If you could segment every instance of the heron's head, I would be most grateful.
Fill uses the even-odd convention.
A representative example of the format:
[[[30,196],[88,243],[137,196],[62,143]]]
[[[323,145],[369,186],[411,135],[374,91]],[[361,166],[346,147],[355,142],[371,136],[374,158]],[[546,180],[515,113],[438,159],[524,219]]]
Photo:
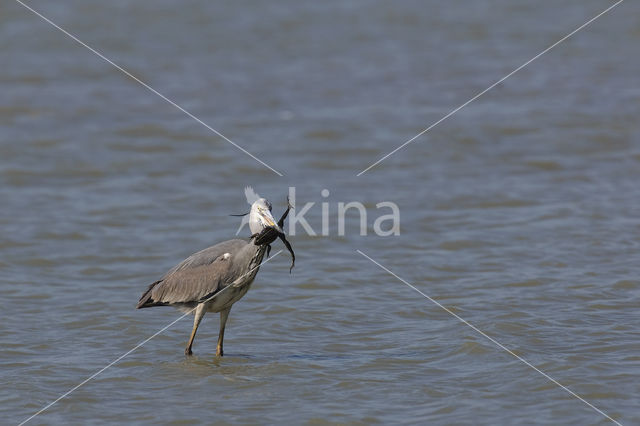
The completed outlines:
[[[249,224],[252,234],[260,233],[264,228],[271,227],[282,233],[283,231],[272,215],[272,207],[270,202],[264,198],[260,198],[252,204],[249,219]]]

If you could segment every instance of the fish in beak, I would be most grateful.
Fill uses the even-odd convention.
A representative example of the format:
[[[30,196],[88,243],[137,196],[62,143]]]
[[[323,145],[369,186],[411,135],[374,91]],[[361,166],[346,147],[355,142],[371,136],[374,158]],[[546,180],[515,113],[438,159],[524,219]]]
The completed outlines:
[[[270,210],[265,209],[260,207],[258,215],[262,224],[265,228],[269,227],[273,228],[280,233],[283,233],[281,226],[277,223]]]
[[[292,257],[292,262],[290,268],[290,273],[295,264],[295,254],[282,228],[284,226],[284,222],[290,211],[293,207],[287,197],[287,208],[278,222],[276,224],[270,210],[260,209],[258,215],[264,227],[263,231],[255,236],[254,243],[258,245],[267,244],[267,257],[271,249],[270,245],[274,240],[278,238],[282,241]]]
[[[292,262],[290,268],[290,273],[295,264],[295,255],[291,245],[287,239],[283,230],[284,222],[293,207],[287,197],[287,208],[278,222],[276,222],[271,212],[270,203],[268,208],[257,206],[257,212],[253,212],[253,206],[251,212],[243,214],[233,214],[229,216],[241,217],[250,214],[255,214],[257,220],[262,227],[262,231],[256,232],[257,229],[252,228],[253,233],[250,237],[256,245],[267,245],[267,258],[271,249],[270,244],[278,238],[282,241],[292,257]]]

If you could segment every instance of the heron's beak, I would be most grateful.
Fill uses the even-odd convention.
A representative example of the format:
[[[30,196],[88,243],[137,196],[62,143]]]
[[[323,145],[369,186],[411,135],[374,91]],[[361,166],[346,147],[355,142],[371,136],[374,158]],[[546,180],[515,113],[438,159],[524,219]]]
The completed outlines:
[[[275,229],[279,232],[283,232],[282,228],[277,224],[275,219],[272,215],[272,213],[268,210],[260,210],[260,212],[259,213],[262,219],[264,224]]]

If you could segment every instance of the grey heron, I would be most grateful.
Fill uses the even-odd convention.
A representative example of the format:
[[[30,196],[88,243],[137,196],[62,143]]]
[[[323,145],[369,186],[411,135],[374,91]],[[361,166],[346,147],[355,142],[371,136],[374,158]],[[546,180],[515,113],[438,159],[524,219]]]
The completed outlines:
[[[252,235],[248,240],[236,239],[225,241],[193,254],[171,269],[159,280],[150,285],[140,298],[137,305],[138,309],[156,306],[173,306],[185,312],[195,313],[192,331],[185,350],[185,355],[191,355],[193,342],[199,325],[206,312],[220,312],[220,326],[216,352],[217,356],[223,356],[223,341],[226,322],[233,304],[246,294],[254,280],[265,254],[269,255],[270,245],[278,236],[292,255],[292,269],[295,261],[295,255],[281,228],[291,208],[290,203],[277,224],[273,216],[271,202],[261,197],[251,205],[249,224]]]

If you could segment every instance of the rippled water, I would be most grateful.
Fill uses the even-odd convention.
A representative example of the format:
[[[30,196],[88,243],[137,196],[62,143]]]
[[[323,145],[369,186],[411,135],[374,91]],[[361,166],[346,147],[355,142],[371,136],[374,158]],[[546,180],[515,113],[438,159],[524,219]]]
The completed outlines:
[[[227,214],[245,211],[243,186],[250,185],[272,200],[277,215],[284,209],[288,186],[296,186],[296,205],[315,202],[306,218],[319,233],[323,202],[328,203],[331,236],[291,236],[299,260],[291,276],[284,253],[262,268],[249,294],[234,306],[227,329],[224,359],[214,359],[218,315],[206,315],[190,358],[182,356],[192,321],[185,318],[31,421],[35,424],[170,423],[496,423],[607,424],[608,420],[356,252],[360,250],[625,425],[640,422],[640,355],[638,309],[640,294],[640,77],[638,2],[627,1],[359,178],[356,174],[611,4],[603,1],[516,3],[498,0],[457,2],[251,2],[234,5],[211,2],[33,2],[29,4],[284,174],[281,178],[17,4],[5,1],[0,20],[0,283],[4,300],[0,325],[0,411],[5,422],[17,424],[178,317],[178,312],[164,307],[136,312],[134,306],[144,287],[192,252],[233,236],[239,222]],[[394,201],[401,209],[401,236],[377,237],[371,232],[379,201]],[[369,236],[359,236],[357,215],[348,215],[346,236],[337,236],[337,204],[361,200],[368,208]]]

